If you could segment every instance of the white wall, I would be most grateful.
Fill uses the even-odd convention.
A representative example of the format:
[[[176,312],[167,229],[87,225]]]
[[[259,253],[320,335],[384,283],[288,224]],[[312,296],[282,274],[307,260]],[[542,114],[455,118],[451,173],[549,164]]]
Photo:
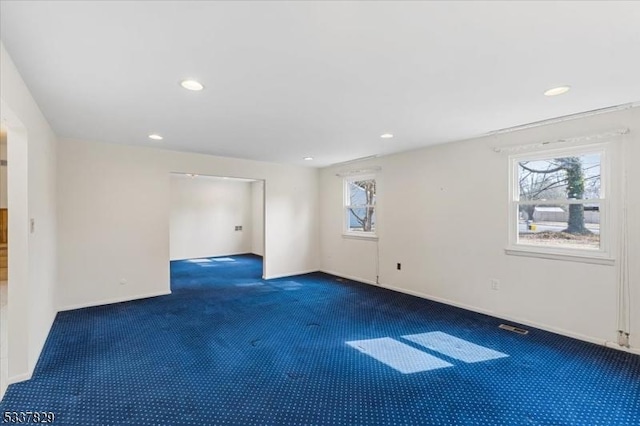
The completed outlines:
[[[256,181],[251,183],[251,194],[252,224],[251,228],[252,232],[251,247],[251,252],[260,256],[264,256],[264,181]]]
[[[11,213],[9,217],[9,238],[10,244],[8,302],[8,376],[10,382],[30,377],[55,316],[54,296],[56,292],[56,258],[57,254],[56,229],[56,170],[57,140],[4,47],[0,42],[0,115],[8,131],[8,161],[11,166],[8,170],[8,202]],[[28,225],[30,217],[35,220],[35,231],[29,234]]]
[[[252,186],[251,182],[203,176],[191,177],[181,174],[174,174],[170,176],[171,188],[170,251],[171,260],[251,253],[252,237]],[[235,226],[243,226],[242,231],[236,231]]]
[[[378,174],[378,242],[344,238],[342,234],[342,180],[335,173],[349,167],[334,167],[321,170],[321,244],[322,270],[375,283],[376,273],[376,253],[379,249],[379,275],[381,285],[509,319],[520,321],[600,343],[615,340],[617,327],[617,267],[505,255],[508,237],[508,154],[498,154],[491,149],[495,145],[528,144],[571,136],[587,135],[624,127],[630,128],[632,133],[618,139],[615,146],[626,149],[629,188],[628,205],[631,271],[632,310],[632,346],[640,349],[640,243],[640,167],[635,166],[640,160],[640,107],[502,135],[442,145],[380,158],[350,166],[358,170],[373,165],[383,168]],[[490,282],[493,278],[501,280],[501,291],[491,291]],[[402,271],[396,270],[396,262],[402,262]]]
[[[57,304],[62,309],[93,305],[169,292],[170,172],[266,180],[266,255],[265,274],[267,278],[302,273],[319,269],[318,219],[318,173],[316,169],[156,149],[83,141],[61,140],[58,159],[59,253],[59,281],[61,288]],[[118,284],[123,278],[128,282],[124,285]]]

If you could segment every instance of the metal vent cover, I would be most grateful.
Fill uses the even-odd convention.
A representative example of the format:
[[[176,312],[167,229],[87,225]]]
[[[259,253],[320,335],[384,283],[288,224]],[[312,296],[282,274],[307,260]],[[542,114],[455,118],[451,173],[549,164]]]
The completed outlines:
[[[527,330],[517,327],[510,325],[505,324],[501,324],[500,323],[499,328],[509,331],[524,335],[528,334],[528,330]]]

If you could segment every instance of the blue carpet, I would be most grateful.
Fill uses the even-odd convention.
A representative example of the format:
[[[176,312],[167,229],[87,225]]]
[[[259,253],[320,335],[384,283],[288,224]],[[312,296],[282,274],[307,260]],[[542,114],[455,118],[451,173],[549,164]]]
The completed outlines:
[[[172,295],[59,313],[31,380],[10,386],[0,406],[0,411],[53,411],[58,425],[529,425],[640,425],[640,357],[533,329],[525,336],[498,329],[498,319],[414,297],[318,273],[269,281],[260,280],[261,260],[253,255],[196,262],[171,262]]]

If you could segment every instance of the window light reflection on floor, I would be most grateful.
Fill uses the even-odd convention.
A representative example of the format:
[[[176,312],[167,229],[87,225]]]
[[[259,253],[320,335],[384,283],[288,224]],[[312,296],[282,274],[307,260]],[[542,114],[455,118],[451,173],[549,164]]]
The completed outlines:
[[[454,365],[438,357],[389,337],[345,342],[346,344],[375,359],[404,374],[416,373],[454,366]],[[448,358],[468,363],[482,362],[507,357],[509,355],[467,341],[442,332],[430,332],[419,334],[400,336],[404,339],[421,346],[429,351],[436,352]]]

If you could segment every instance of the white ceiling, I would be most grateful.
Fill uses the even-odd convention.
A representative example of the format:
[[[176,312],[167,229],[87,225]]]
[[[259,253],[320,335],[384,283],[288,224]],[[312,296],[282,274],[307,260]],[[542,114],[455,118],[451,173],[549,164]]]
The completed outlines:
[[[1,39],[58,136],[155,147],[310,166],[322,166],[366,156],[408,150],[428,145],[469,138],[502,128],[640,100],[640,2],[622,2],[197,2],[175,1],[105,2],[1,1]],[[183,78],[197,78],[207,87],[201,92],[188,92],[178,85]],[[543,90],[566,83],[572,86],[570,93],[553,98],[542,96]],[[147,134],[156,132],[165,136],[163,142],[148,141]],[[378,138],[385,131],[397,136],[389,141]],[[314,156],[314,162],[302,161],[304,156]]]

